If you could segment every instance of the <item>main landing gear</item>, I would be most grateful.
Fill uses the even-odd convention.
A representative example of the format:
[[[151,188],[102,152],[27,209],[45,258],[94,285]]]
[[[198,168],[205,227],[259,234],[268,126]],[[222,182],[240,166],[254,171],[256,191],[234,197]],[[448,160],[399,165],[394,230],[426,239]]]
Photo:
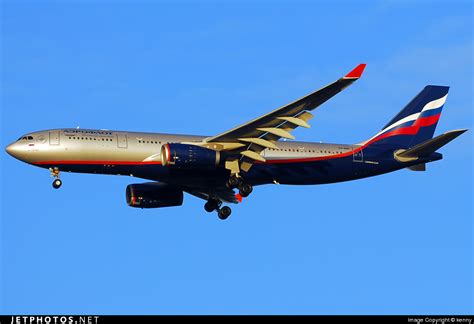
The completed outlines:
[[[62,186],[62,182],[59,177],[60,173],[59,168],[55,167],[53,168],[49,168],[51,174],[55,179],[52,184],[52,185],[54,189],[58,189]]]
[[[222,201],[212,198],[208,200],[204,206],[205,210],[210,213],[210,212],[217,211],[218,215],[218,216],[221,220],[225,220],[230,216],[232,212],[231,208],[227,206],[221,207],[222,205]]]
[[[238,188],[240,196],[245,197],[247,197],[252,193],[253,189],[252,185],[249,184],[244,181],[243,178],[237,175],[232,175],[228,180],[226,183],[227,188],[232,189]]]

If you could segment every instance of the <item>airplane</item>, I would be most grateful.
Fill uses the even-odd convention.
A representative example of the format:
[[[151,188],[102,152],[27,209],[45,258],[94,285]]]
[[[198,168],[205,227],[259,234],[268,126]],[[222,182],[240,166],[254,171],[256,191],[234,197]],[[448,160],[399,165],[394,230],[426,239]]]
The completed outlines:
[[[231,215],[232,209],[223,203],[239,203],[252,193],[254,186],[269,184],[302,185],[326,184],[370,177],[406,168],[415,171],[425,171],[427,163],[442,160],[442,154],[435,152],[468,129],[453,130],[432,138],[447,97],[449,86],[428,85],[374,136],[358,144],[334,144],[288,141],[295,139],[291,133],[296,127],[310,128],[308,121],[314,116],[310,112],[352,84],[362,76],[366,64],[360,64],[345,76],[326,86],[295,101],[242,125],[215,136],[198,136],[72,128],[54,129],[28,133],[6,148],[7,153],[19,160],[38,167],[48,169],[54,178],[53,187],[58,190],[61,186],[60,172],[72,172],[131,176],[152,181],[143,183],[131,184],[126,187],[126,201],[129,206],[139,208],[162,208],[182,205],[184,192],[207,201],[203,208],[208,212],[217,211],[218,218],[225,220]]]

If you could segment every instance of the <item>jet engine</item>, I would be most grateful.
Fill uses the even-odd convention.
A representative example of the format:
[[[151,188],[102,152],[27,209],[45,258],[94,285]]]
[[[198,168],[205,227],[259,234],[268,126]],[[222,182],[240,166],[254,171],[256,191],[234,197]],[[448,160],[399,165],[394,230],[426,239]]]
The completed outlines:
[[[126,201],[129,206],[139,208],[157,208],[166,207],[181,206],[183,202],[183,191],[180,190],[166,184],[157,182],[147,182],[149,183],[135,184],[131,184],[126,187]]]
[[[207,169],[217,167],[220,162],[220,152],[194,145],[175,143],[169,143],[161,146],[161,161],[163,166],[178,168],[198,168]]]

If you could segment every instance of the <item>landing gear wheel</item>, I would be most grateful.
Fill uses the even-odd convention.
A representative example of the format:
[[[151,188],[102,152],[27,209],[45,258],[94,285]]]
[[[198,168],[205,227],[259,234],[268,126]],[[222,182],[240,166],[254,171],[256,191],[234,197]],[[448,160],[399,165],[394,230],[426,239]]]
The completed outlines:
[[[58,167],[53,167],[55,168],[49,168],[49,169],[51,176],[55,178],[55,179],[52,184],[52,185],[54,189],[58,189],[61,187],[62,183],[62,182],[59,177],[60,176],[60,172]]]
[[[221,220],[225,220],[231,215],[232,211],[230,207],[226,206],[225,206],[218,210],[218,216]]]
[[[219,200],[214,198],[209,198],[209,200],[205,203],[204,208],[207,212],[211,212],[216,210],[220,210],[219,209],[222,204],[222,201]]]
[[[59,179],[55,179],[52,184],[53,188],[55,189],[59,189],[61,187],[62,183],[63,182]]]
[[[217,201],[213,200],[209,200],[209,201],[205,203],[204,208],[206,212],[212,212],[219,208],[219,203]]]
[[[215,210],[214,205],[210,202],[209,201],[205,203],[204,207],[205,211],[210,213],[211,212]]]
[[[229,189],[233,189],[238,187],[241,183],[241,178],[235,175],[232,175],[228,180],[226,184],[226,185]]]
[[[243,183],[239,188],[239,194],[243,197],[247,197],[252,193],[253,189],[252,185],[245,183]]]

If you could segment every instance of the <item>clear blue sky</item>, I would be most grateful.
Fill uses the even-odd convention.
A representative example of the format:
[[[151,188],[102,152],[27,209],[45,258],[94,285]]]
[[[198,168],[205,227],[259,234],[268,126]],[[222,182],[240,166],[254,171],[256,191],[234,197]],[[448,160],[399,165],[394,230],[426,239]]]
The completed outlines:
[[[237,207],[226,223],[203,211],[203,201],[187,195],[183,208],[140,210],[129,208],[125,202],[125,186],[141,180],[124,177],[64,174],[62,190],[54,191],[48,171],[15,161],[2,150],[1,267],[1,313],[192,314],[362,314],[473,313],[472,130],[442,149],[445,159],[429,165],[427,173],[403,171],[354,182],[308,187],[274,186],[257,187],[251,197]],[[459,128],[472,128],[473,96],[473,9],[470,1],[430,2],[269,2],[223,4],[215,2],[108,2],[76,1],[71,3],[1,1],[1,141],[3,147],[28,131],[64,127],[98,128],[214,135],[258,116],[335,80],[361,62],[369,64],[362,79],[316,111],[312,129],[296,131],[297,140],[354,143],[372,136],[427,84],[450,85],[451,91],[436,133]]]

